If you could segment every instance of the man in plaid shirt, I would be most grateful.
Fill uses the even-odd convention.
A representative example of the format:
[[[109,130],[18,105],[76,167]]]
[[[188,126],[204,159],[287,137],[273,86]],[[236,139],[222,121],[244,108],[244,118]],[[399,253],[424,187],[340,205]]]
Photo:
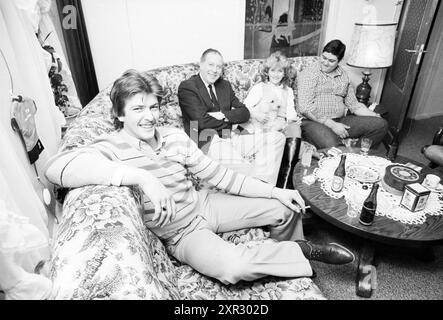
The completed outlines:
[[[357,101],[354,90],[347,73],[339,64],[345,54],[346,46],[339,40],[331,40],[324,48],[319,62],[313,64],[302,71],[298,78],[298,110],[305,118],[302,122],[303,136],[318,148],[327,148],[340,145],[343,138],[368,138],[372,140],[375,147],[381,142],[387,132],[388,124],[380,115],[370,110],[363,104]]]

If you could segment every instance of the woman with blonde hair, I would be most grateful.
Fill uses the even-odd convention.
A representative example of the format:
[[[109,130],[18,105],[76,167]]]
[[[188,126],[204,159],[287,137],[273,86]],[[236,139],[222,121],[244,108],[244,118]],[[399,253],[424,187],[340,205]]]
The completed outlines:
[[[286,141],[282,164],[277,182],[277,186],[284,188],[293,188],[291,178],[292,172],[298,157],[301,141],[300,118],[295,110],[294,97],[292,86],[295,71],[286,57],[278,51],[271,54],[265,61],[262,67],[261,73],[262,81],[253,86],[245,99],[244,103],[250,112],[250,119],[247,123],[240,125],[251,133],[260,132],[278,131],[284,133],[286,137]]]

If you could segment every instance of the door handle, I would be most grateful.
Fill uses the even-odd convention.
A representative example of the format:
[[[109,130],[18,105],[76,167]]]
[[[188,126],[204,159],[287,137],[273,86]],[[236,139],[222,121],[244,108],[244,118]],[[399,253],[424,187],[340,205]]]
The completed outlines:
[[[420,62],[423,54],[424,53],[428,52],[425,50],[423,50],[424,46],[424,44],[421,44],[417,57],[416,64],[417,66]]]
[[[424,48],[424,44],[419,45],[421,46],[417,45],[416,48],[418,49],[405,49],[406,52],[411,53],[415,53],[419,54],[417,55],[416,64],[418,65],[420,63],[423,53],[429,52],[427,50],[423,50]]]

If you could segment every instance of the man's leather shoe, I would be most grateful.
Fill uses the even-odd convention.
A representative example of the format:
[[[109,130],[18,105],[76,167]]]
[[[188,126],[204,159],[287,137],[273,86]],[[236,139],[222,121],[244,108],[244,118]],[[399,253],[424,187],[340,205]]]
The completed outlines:
[[[300,240],[296,242],[298,242],[303,252],[308,260],[314,260],[319,261],[325,263],[338,265],[345,264],[355,261],[355,255],[348,249],[336,243],[330,243],[326,245],[322,245],[314,244],[308,241],[304,240]]]

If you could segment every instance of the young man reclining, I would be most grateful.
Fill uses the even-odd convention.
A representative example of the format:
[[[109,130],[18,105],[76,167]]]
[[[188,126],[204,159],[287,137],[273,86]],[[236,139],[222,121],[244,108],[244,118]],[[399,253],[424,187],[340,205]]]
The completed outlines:
[[[200,272],[225,284],[236,283],[241,280],[249,281],[269,275],[284,277],[313,276],[308,259],[313,259],[332,264],[342,264],[352,262],[355,256],[347,249],[337,244],[316,245],[304,240],[301,215],[305,210],[304,201],[296,190],[280,189],[254,178],[249,177],[225,168],[204,154],[184,131],[175,128],[157,127],[162,90],[156,79],[130,69],[116,80],[110,94],[116,132],[101,137],[90,145],[76,150],[60,153],[49,160],[46,171],[47,179],[60,186],[73,188],[91,184],[138,186],[144,193],[144,218],[146,226],[162,240],[171,255]],[[271,237],[279,241],[250,247],[228,243],[215,233],[268,225]],[[190,172],[225,192],[197,191],[188,177]]]

